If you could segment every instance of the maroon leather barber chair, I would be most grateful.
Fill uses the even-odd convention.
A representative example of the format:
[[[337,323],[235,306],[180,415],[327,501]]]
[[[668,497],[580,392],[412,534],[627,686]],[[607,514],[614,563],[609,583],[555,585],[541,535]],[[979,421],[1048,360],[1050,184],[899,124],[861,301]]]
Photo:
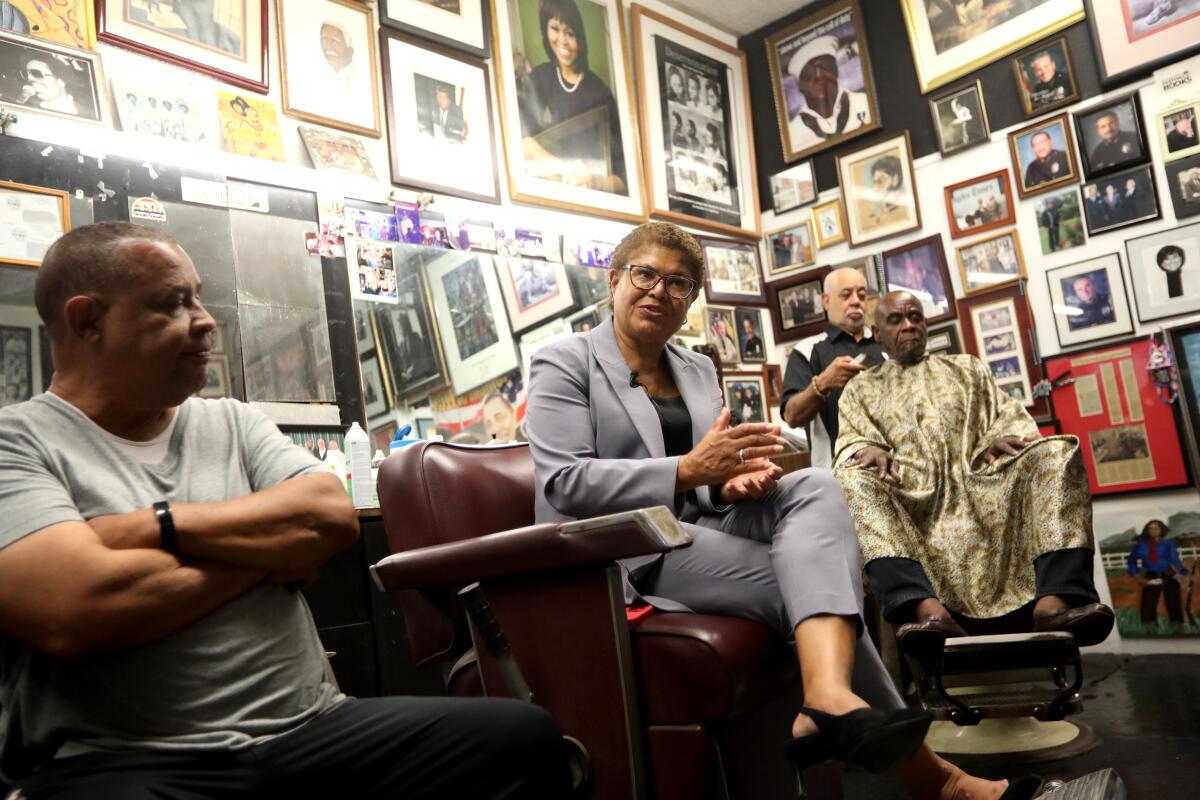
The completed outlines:
[[[593,798],[657,798],[661,800],[716,798],[797,798],[797,780],[781,749],[801,700],[795,655],[780,635],[755,622],[731,617],[656,612],[636,624],[627,623],[618,559],[669,549],[675,542],[656,534],[642,512],[574,523],[533,525],[533,463],[527,444],[482,448],[423,441],[391,455],[379,470],[378,491],[392,554],[372,569],[379,587],[398,594],[413,659],[420,665],[458,660],[449,680],[449,694],[509,696],[506,683],[486,647],[471,653],[473,631],[454,598],[458,589],[478,580],[536,702],[552,713],[565,734],[581,741],[591,756]],[[807,771],[804,788],[812,799],[841,797],[838,768],[826,766]],[[677,528],[667,513],[664,527]]]

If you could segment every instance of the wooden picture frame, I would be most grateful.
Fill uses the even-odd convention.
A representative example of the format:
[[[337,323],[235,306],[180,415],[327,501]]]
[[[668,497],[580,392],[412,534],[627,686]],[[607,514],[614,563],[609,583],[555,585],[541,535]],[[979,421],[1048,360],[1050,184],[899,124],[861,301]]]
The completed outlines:
[[[956,259],[965,296],[986,292],[1024,280],[1026,276],[1025,262],[1021,248],[1018,232],[1015,228],[956,247]]]
[[[951,82],[1011,53],[1018,51],[1071,25],[1084,18],[1080,0],[1045,0],[1033,8],[1025,7],[1011,15],[1002,11],[986,18],[971,20],[972,24],[962,25],[955,19],[941,20],[951,16],[946,6],[936,6],[943,11],[938,17],[930,18],[928,5],[922,0],[900,0],[921,92],[925,93]],[[969,32],[969,38],[963,39],[959,34]],[[986,23],[986,30],[977,30]]]
[[[475,58],[486,60],[491,56],[490,39],[489,8],[488,0],[457,0],[457,13],[452,6],[440,5],[422,0],[379,0],[379,16],[381,25],[403,31],[433,42],[461,51]]]
[[[633,61],[639,100],[638,115],[649,214],[655,217],[735,236],[757,237],[762,234],[752,131],[747,59],[742,51],[636,3],[632,5]],[[688,87],[703,84],[704,98],[690,96]],[[698,130],[698,136],[688,136],[684,123]]]
[[[375,19],[371,8],[349,0],[287,0],[286,6],[292,10],[285,15],[285,0],[276,0],[276,15],[279,32],[280,53],[281,109],[285,115],[356,134],[377,138],[383,134],[380,109],[378,63],[375,46]],[[341,51],[350,50],[350,60],[340,71],[321,53],[325,43],[324,29],[327,25],[342,39]],[[318,74],[297,74],[296,69],[313,68]],[[311,47],[303,52],[299,45],[307,37]],[[343,26],[350,29],[348,43],[342,31]],[[351,19],[359,24],[349,27]]]
[[[817,268],[795,276],[768,284],[769,302],[774,330],[775,344],[798,340],[820,332],[828,319],[821,300],[824,278],[830,271],[826,268]]]
[[[991,133],[981,83],[977,80],[930,99],[929,106],[940,153],[947,156],[990,141]]]
[[[916,190],[910,136],[907,129],[890,138],[837,156],[837,170],[844,197],[848,239],[852,248],[922,228],[921,215]],[[878,174],[880,182],[887,180],[887,188],[880,190],[875,182]]]
[[[902,290],[911,293],[921,301],[927,324],[933,324],[954,318],[956,313],[953,288],[946,260],[944,244],[940,233],[913,241],[882,252],[883,292]]]
[[[756,244],[743,241],[697,237],[705,256],[705,297],[708,303],[724,303],[761,306],[766,304],[766,299],[759,250]]]
[[[846,240],[846,227],[844,209],[841,198],[837,197],[815,205],[811,211],[814,232],[819,250]]]
[[[1080,180],[1080,172],[1076,162],[1074,142],[1066,111],[1049,117],[1007,134],[1015,182],[1019,197],[1023,199]],[[1043,134],[1050,138],[1050,149],[1047,155],[1039,157],[1034,149],[1034,138]]]
[[[1080,98],[1066,36],[1059,36],[1052,40],[1037,45],[1013,57],[1012,64],[1016,84],[1026,119],[1030,118],[1073,103]],[[1051,60],[1048,64],[1038,64],[1047,57]]]
[[[19,221],[25,232],[23,240],[0,243],[0,264],[38,268],[51,244],[71,229],[69,193],[59,190],[0,180],[0,225],[14,224]],[[57,217],[57,225],[38,225],[29,221],[25,211],[33,213],[35,219],[43,218],[47,213]]]
[[[817,248],[813,233],[811,220],[805,219],[798,223],[766,234],[765,239],[768,266],[767,275],[773,277],[782,273],[811,266],[816,262]]]
[[[392,183],[489,203],[500,203],[499,172],[496,160],[495,137],[488,65],[451,49],[385,27],[379,32],[382,55],[384,96],[388,127],[388,146]],[[443,113],[440,104],[445,97],[450,103]]]
[[[588,69],[567,89],[568,81],[558,79],[562,65],[550,63],[544,32],[521,25],[524,18],[538,19],[538,0],[492,0],[491,14],[500,124],[509,184],[509,197],[514,201],[637,223],[646,219],[644,186],[633,87],[624,30],[624,12],[622,0],[568,0],[569,6],[580,13],[575,37],[586,44]],[[597,104],[566,117],[571,108],[563,100],[585,85]],[[536,102],[532,88],[540,84],[549,95]],[[536,121],[538,130],[524,130],[531,120]],[[616,108],[617,120],[609,119],[609,108]],[[587,41],[602,32],[604,41]],[[608,79],[599,76],[601,61]]]
[[[956,239],[1015,224],[1015,211],[1012,188],[1007,169],[1003,169],[944,187],[944,196],[951,239]],[[997,193],[1001,195],[1002,200],[994,200]]]
[[[739,356],[741,363],[764,363],[767,356],[763,317],[764,309],[757,307],[734,307],[734,314],[735,333],[739,349]],[[746,330],[746,322],[750,322],[750,331]]]
[[[148,21],[131,16],[129,0],[96,0],[96,23],[99,41],[110,44],[171,63],[241,88],[265,94],[269,91],[268,0],[241,0],[241,19],[237,31],[219,22],[204,32],[193,32],[186,26],[182,30],[157,28]]]
[[[858,0],[839,0],[768,36],[765,43],[784,161],[789,163],[835,146],[881,127],[869,51],[863,29],[863,16]],[[839,73],[859,75],[861,80],[845,88],[848,106],[848,121],[839,130],[836,120],[830,123],[830,115],[810,110],[807,117],[802,116],[808,106],[798,82],[804,66],[798,59],[804,59],[805,63],[822,56],[833,60]],[[858,69],[846,69],[842,61],[856,61]],[[822,130],[819,135],[811,130],[813,125]]]
[[[783,376],[781,366],[777,364],[769,363],[765,363],[762,368],[764,382],[767,388],[767,395],[769,404],[773,408],[779,405],[782,401],[783,385]]]
[[[1010,286],[960,299],[958,303],[958,315],[962,333],[964,350],[979,357],[995,376],[997,368],[992,364],[1014,359],[1020,370],[1020,375],[997,379],[1001,384],[1021,381],[1026,408],[1035,419],[1050,417],[1049,398],[1043,397],[1033,398],[1033,388],[1042,378],[1041,363],[1035,348],[1035,334],[1024,285],[1020,282]],[[1005,334],[1012,334],[1011,348],[1002,350],[992,346],[987,354],[981,346],[981,339],[999,337]]]

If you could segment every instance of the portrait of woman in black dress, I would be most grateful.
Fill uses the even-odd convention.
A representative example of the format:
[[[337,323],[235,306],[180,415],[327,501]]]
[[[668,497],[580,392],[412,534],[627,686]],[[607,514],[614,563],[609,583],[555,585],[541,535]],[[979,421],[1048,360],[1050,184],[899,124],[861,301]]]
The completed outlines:
[[[522,148],[528,172],[532,175],[585,188],[619,194],[628,194],[625,163],[619,118],[613,94],[600,77],[588,69],[588,42],[581,13],[574,0],[540,0],[538,12],[543,49],[550,60],[533,67],[528,73],[528,83],[518,100],[522,130]],[[566,127],[550,130],[579,119],[577,130]],[[590,113],[597,113],[597,122],[583,118]]]

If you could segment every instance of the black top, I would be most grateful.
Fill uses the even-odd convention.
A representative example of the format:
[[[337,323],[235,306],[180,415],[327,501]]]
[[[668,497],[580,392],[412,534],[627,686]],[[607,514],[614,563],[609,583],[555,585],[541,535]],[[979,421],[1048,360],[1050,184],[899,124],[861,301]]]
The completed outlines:
[[[1138,137],[1132,133],[1121,131],[1113,142],[1102,141],[1093,148],[1089,158],[1091,170],[1103,169],[1120,165],[1133,161],[1138,160],[1142,157],[1142,150]]]
[[[529,76],[529,91],[519,101],[523,137],[536,137],[547,129],[580,116],[599,107],[606,108],[609,122],[608,142],[573,140],[563,149],[570,152],[553,152],[554,155],[565,158],[578,157],[603,158],[606,143],[611,158],[612,174],[627,183],[619,118],[613,95],[599,77],[589,70],[584,72],[583,76],[572,91],[565,91],[559,81],[557,65],[547,62],[533,68]]]
[[[1065,177],[1070,173],[1070,164],[1064,151],[1052,150],[1044,161],[1035,158],[1027,167],[1025,174],[1025,187],[1031,187]]]
[[[690,415],[682,396],[666,397],[658,397],[647,395],[655,407],[661,422],[665,448],[667,456],[683,456],[692,449],[692,435]]]
[[[788,359],[783,385],[781,413],[792,396],[808,388],[815,375],[819,374],[837,358],[843,356],[855,357],[865,353],[864,365],[869,367],[884,363],[884,349],[875,338],[865,336],[857,342],[853,335],[828,322],[825,329],[825,338],[815,344],[808,358],[794,348]],[[836,442],[838,431],[838,404],[842,390],[830,390],[818,412],[826,430],[830,435],[831,451]]]

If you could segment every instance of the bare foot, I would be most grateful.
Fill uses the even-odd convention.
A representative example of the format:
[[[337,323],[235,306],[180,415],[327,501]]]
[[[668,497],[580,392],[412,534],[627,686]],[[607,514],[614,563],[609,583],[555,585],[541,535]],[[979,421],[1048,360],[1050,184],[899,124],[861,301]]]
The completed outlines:
[[[970,775],[955,767],[954,771],[943,786],[938,796],[938,800],[994,800],[1002,795],[1008,786],[1008,780],[996,781],[990,781]]]
[[[989,781],[970,775],[939,756],[927,745],[923,745],[910,760],[903,765],[901,772],[913,800],[996,800],[1008,786],[1008,781]]]
[[[867,703],[848,689],[842,688],[819,693],[810,691],[805,694],[805,706],[835,715],[845,714],[857,709],[868,707]],[[795,718],[792,728],[792,737],[797,738],[818,732],[817,725],[806,715],[802,713]]]

